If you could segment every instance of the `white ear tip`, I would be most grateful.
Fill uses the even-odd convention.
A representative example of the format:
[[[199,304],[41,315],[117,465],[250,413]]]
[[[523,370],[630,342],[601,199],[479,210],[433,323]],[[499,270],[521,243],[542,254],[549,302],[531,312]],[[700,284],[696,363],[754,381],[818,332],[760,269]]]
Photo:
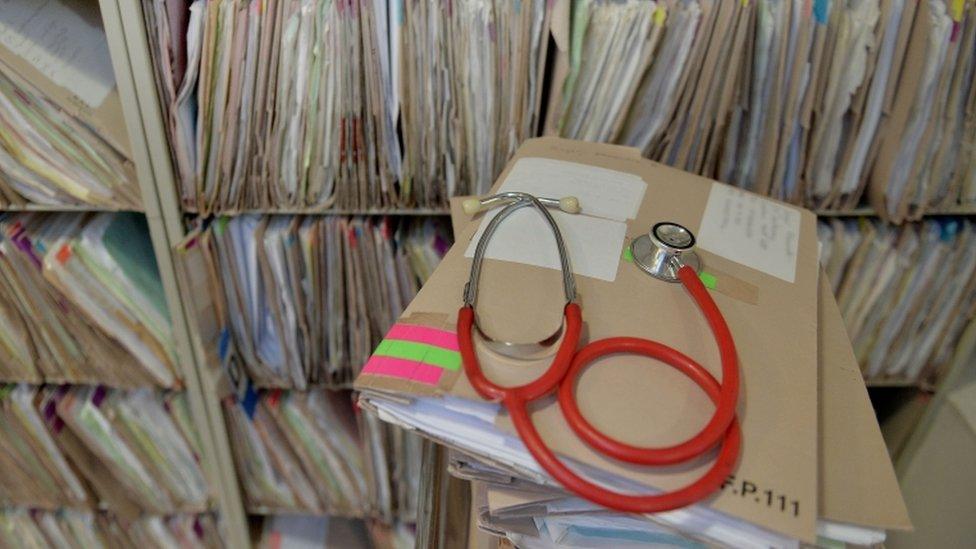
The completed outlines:
[[[476,198],[471,198],[463,201],[462,208],[465,214],[469,215],[473,215],[478,212],[482,209],[482,204],[480,200]]]
[[[559,206],[561,210],[567,213],[574,214],[580,213],[581,209],[580,210],[579,200],[574,196],[568,196],[560,199],[559,202]]]

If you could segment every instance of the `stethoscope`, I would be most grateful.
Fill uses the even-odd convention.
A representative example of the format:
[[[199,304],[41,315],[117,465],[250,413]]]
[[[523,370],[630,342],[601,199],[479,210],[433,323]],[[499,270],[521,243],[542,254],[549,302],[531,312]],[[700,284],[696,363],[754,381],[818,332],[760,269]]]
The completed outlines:
[[[667,511],[694,503],[708,497],[720,487],[734,467],[740,450],[741,435],[735,412],[739,387],[738,360],[733,338],[721,313],[697,275],[701,262],[693,251],[695,240],[691,231],[676,223],[658,223],[646,234],[634,239],[630,248],[635,262],[643,271],[660,280],[682,283],[705,317],[719,347],[723,382],[719,383],[706,369],[685,354],[658,342],[634,337],[613,337],[592,342],[577,351],[582,323],[575,282],[564,241],[557,224],[546,207],[557,207],[568,213],[579,213],[579,203],[573,196],[561,199],[539,198],[527,193],[507,192],[480,199],[470,199],[462,205],[468,214],[504,204],[504,208],[489,221],[476,247],[469,280],[465,287],[457,324],[460,351],[467,379],[483,399],[501,402],[507,409],[518,433],[531,454],[544,470],[571,492],[600,505],[623,512],[648,513]],[[526,206],[532,206],[542,215],[554,235],[560,259],[565,299],[562,340],[547,371],[534,381],[515,387],[502,387],[487,379],[482,370],[475,350],[472,329],[478,327],[474,309],[482,265],[489,241],[501,223],[515,211]],[[674,367],[700,386],[716,405],[714,414],[702,430],[684,442],[669,447],[647,448],[633,446],[614,439],[597,430],[581,413],[574,394],[576,380],[586,367],[599,358],[616,353],[643,355]],[[706,473],[691,484],[676,490],[652,495],[635,495],[611,491],[581,477],[561,462],[540,436],[529,415],[528,404],[555,391],[567,422],[577,435],[596,451],[625,462],[651,466],[673,465],[697,458],[719,445],[718,455]]]

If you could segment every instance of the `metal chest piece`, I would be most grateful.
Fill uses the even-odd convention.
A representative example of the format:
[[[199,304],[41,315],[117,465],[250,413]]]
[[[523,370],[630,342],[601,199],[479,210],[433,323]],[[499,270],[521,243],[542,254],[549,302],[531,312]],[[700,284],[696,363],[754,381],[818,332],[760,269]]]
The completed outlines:
[[[655,224],[648,233],[636,238],[631,242],[630,247],[634,262],[641,269],[655,278],[669,282],[679,282],[678,271],[682,265],[687,265],[693,268],[696,273],[701,271],[701,260],[693,250],[696,241],[694,235],[686,228],[676,223],[668,222],[662,222]]]

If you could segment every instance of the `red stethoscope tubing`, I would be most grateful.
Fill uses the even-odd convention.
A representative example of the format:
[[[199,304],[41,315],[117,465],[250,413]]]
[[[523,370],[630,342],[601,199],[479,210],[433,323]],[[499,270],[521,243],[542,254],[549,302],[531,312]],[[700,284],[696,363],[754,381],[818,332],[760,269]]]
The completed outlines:
[[[637,513],[655,513],[679,508],[707,498],[715,492],[733,469],[741,447],[741,433],[734,413],[739,391],[738,359],[733,339],[723,316],[692,268],[685,266],[678,270],[679,278],[707,320],[718,345],[722,370],[721,384],[701,365],[683,353],[657,342],[633,337],[615,337],[592,342],[576,352],[582,324],[579,305],[571,302],[565,306],[565,335],[549,368],[539,379],[518,387],[501,387],[488,380],[481,370],[474,348],[472,333],[475,311],[468,305],[459,310],[458,327],[459,346],[466,374],[472,385],[482,398],[499,401],[507,408],[519,435],[532,455],[545,470],[568,490],[590,501],[618,511]],[[637,354],[656,359],[677,369],[701,387],[717,407],[713,416],[701,431],[682,443],[662,448],[641,448],[618,441],[597,430],[582,414],[576,402],[574,391],[577,378],[589,364],[601,357],[617,353]],[[700,457],[719,444],[718,454],[710,468],[694,482],[677,490],[651,495],[633,495],[611,491],[582,478],[560,461],[544,442],[530,418],[527,404],[552,392],[558,386],[558,401],[569,425],[584,441],[599,452],[625,462],[646,465],[669,465]]]

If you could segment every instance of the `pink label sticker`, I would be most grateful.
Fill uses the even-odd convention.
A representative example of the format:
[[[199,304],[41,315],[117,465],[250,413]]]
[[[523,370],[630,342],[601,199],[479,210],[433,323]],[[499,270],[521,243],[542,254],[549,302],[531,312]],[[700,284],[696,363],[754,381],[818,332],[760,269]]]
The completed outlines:
[[[418,326],[400,323],[393,326],[386,335],[386,339],[402,340],[428,344],[434,346],[454,351],[460,351],[456,333],[424,326]]]
[[[415,381],[430,385],[437,385],[444,370],[438,367],[397,358],[381,356],[372,356],[362,370],[363,373],[393,377]]]

